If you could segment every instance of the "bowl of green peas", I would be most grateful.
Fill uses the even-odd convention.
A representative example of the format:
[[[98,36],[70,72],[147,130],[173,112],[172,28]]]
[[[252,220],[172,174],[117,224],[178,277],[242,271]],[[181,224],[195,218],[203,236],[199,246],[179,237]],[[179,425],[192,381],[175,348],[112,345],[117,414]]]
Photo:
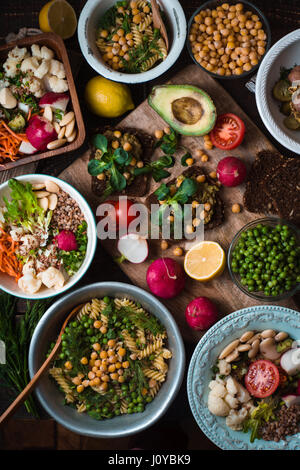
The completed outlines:
[[[300,288],[300,230],[291,223],[276,217],[267,217],[265,218],[257,219],[245,225],[235,236],[230,245],[227,259],[229,272],[234,283],[242,292],[251,297],[263,301],[278,301],[294,295]]]

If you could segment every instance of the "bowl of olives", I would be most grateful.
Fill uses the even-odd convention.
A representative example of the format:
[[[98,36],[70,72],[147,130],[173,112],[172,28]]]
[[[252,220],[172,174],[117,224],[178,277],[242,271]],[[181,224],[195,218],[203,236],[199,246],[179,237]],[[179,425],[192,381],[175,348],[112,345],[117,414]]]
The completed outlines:
[[[300,28],[281,38],[267,53],[262,61],[257,74],[255,95],[258,109],[263,122],[271,134],[278,142],[291,151],[300,154],[300,62],[299,58],[300,38]]]
[[[268,217],[257,219],[245,225],[235,236],[230,245],[227,259],[229,272],[234,283],[243,293],[257,300],[274,302],[291,297],[300,289],[300,230],[289,222],[276,217]]]

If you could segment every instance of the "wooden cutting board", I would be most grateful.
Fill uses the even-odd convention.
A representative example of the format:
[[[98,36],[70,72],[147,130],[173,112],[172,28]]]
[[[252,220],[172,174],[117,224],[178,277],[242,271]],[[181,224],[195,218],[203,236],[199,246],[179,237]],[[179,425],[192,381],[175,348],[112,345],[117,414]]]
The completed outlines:
[[[186,323],[184,314],[187,304],[197,296],[207,296],[218,305],[221,317],[241,308],[263,304],[245,295],[233,284],[226,268],[222,276],[207,283],[200,283],[187,277],[185,290],[174,299],[162,301],[174,316],[186,341],[198,341],[204,332],[197,332],[190,329]],[[243,143],[236,149],[230,152],[230,155],[240,157],[249,168],[257,152],[266,149],[275,150],[273,146],[263,134],[219,83],[195,65],[190,65],[177,74],[169,83],[178,84],[191,84],[204,89],[212,97],[217,109],[217,113],[233,112],[242,118],[246,126],[246,134]],[[225,222],[214,230],[206,230],[205,239],[219,242],[226,252],[234,235],[247,223],[259,216],[243,209],[239,214],[232,214],[231,207],[233,203],[242,204],[244,185],[233,188],[223,188],[220,193],[225,205]],[[77,188],[89,202],[95,211],[100,201],[91,191],[91,178],[87,171],[87,163],[89,159],[89,151],[62,172],[60,177]],[[148,260],[140,265],[136,265],[125,262],[121,264],[121,268],[136,286],[149,290],[146,281],[146,272],[152,260],[163,255],[173,257],[183,264],[183,258],[174,257],[172,253],[172,244],[167,251],[162,252],[160,248],[160,241],[153,241],[149,240],[150,252]],[[123,127],[133,127],[147,132],[153,135],[155,130],[164,128],[166,124],[145,101],[124,119],[119,124]],[[181,141],[193,154],[197,148],[203,149],[209,157],[209,161],[205,164],[195,158],[195,164],[202,167],[208,172],[215,170],[219,160],[227,154],[217,148],[207,152],[204,148],[204,141],[202,137],[187,137],[183,136]],[[175,164],[169,180],[182,173],[186,168],[182,166],[180,161],[184,151],[177,151]],[[119,255],[115,241],[108,240],[100,242],[113,258]],[[145,202],[147,198],[161,183],[156,183],[152,181],[147,195],[142,198],[130,198],[139,202]],[[277,304],[292,308],[297,308],[292,298]],[[159,154],[159,150],[154,155],[154,159]]]

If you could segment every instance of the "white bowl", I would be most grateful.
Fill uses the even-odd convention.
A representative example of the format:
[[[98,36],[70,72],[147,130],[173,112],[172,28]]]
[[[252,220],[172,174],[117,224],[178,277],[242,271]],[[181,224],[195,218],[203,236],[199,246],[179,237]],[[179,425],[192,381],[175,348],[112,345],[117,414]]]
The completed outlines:
[[[300,64],[300,58],[299,54],[300,48],[300,28],[285,36],[276,43],[271,48],[264,58],[259,68],[256,81],[256,89],[255,93],[257,106],[262,120],[268,130],[275,139],[282,145],[295,153],[300,154],[300,130],[293,131],[286,128],[283,123],[284,116],[279,109],[279,102],[273,98],[272,91],[274,84],[279,80],[280,74],[280,67],[291,68],[296,64]]]
[[[124,83],[142,83],[156,78],[164,73],[175,63],[185,45],[187,25],[184,12],[178,0],[160,0],[159,2],[166,15],[171,37],[168,56],[164,61],[149,71],[133,74],[123,73],[112,69],[104,63],[95,42],[99,19],[109,8],[116,4],[116,0],[88,0],[83,8],[79,18],[78,27],[78,37],[81,50],[83,55],[91,67],[101,75],[108,79]]]
[[[40,174],[31,174],[27,175],[24,175],[14,178],[23,182],[36,183],[40,183],[46,180],[50,180],[56,183],[59,187],[73,198],[78,204],[84,216],[87,223],[87,231],[88,241],[86,255],[84,261],[79,269],[65,284],[61,289],[57,290],[53,288],[50,289],[44,286],[35,294],[30,295],[23,292],[18,286],[15,280],[7,274],[0,272],[0,289],[15,296],[25,299],[39,299],[52,297],[60,294],[66,291],[77,283],[82,277],[90,266],[94,256],[97,244],[97,235],[95,217],[88,203],[78,191],[69,184],[62,180],[52,176]],[[10,190],[8,186],[8,180],[6,182],[0,185],[0,205],[3,206],[3,196],[7,197],[9,200]]]

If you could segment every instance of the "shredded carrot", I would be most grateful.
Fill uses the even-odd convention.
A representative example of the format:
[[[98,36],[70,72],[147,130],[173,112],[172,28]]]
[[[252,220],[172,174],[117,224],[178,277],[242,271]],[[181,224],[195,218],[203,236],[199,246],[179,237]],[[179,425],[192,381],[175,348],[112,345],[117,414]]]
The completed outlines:
[[[1,227],[0,230],[0,271],[5,273],[12,277],[14,277],[17,282],[22,275],[22,264],[17,258],[16,253],[16,249],[18,246],[18,242],[15,242],[9,234],[5,232]]]
[[[13,161],[19,158],[19,148],[22,141],[28,141],[26,134],[20,133],[18,134],[12,131],[6,123],[2,120],[0,123],[0,163],[3,163],[4,160],[8,158]]]
[[[29,121],[31,117],[32,113],[32,108],[29,108],[28,114],[27,117],[27,121]]]

